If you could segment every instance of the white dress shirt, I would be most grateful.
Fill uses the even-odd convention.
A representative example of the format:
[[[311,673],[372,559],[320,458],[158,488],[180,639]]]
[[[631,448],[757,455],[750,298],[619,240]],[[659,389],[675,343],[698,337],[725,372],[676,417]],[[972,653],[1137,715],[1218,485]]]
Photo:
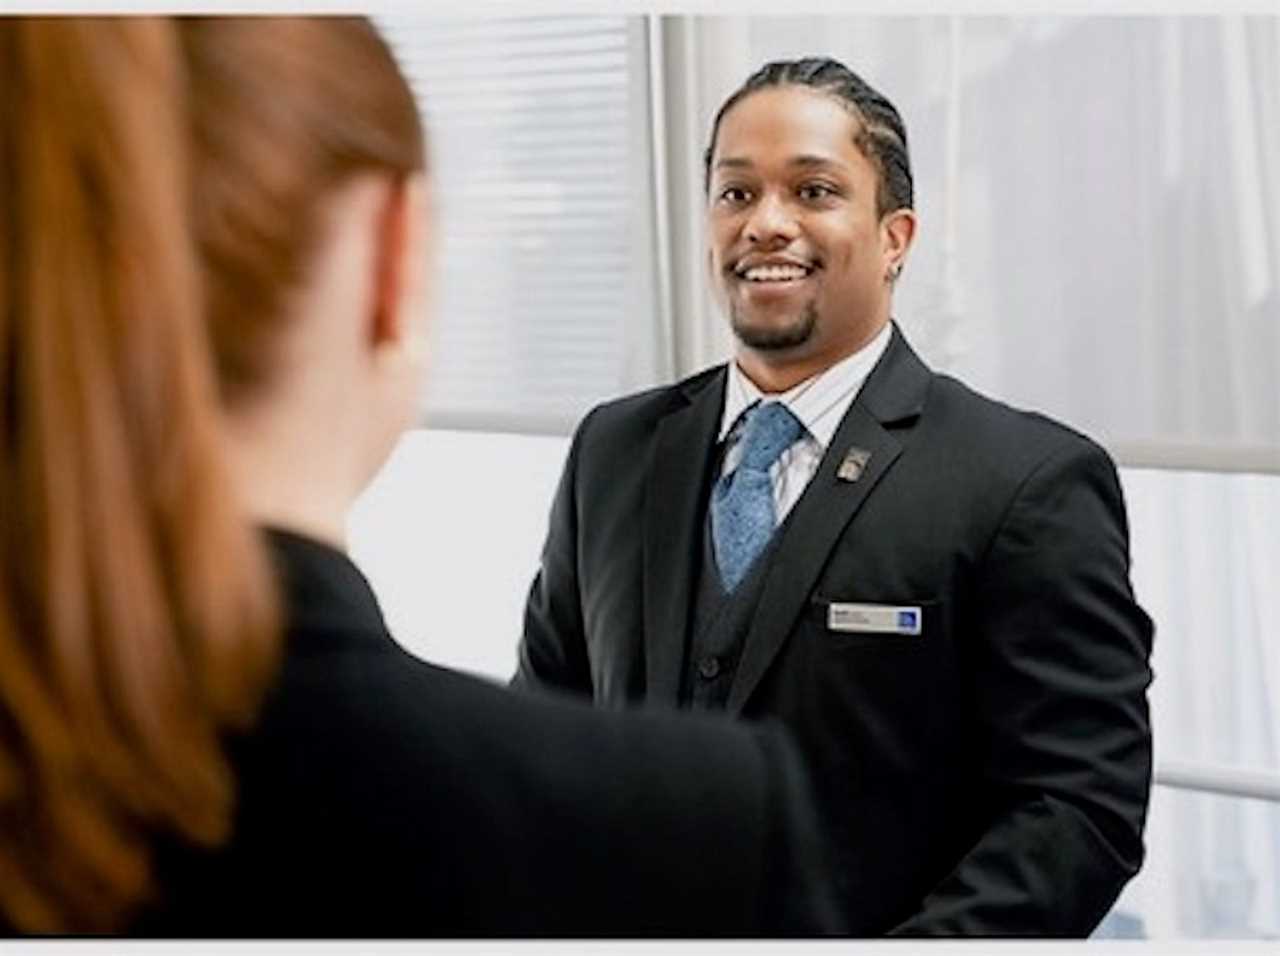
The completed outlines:
[[[786,405],[806,430],[779,458],[770,469],[777,523],[781,523],[799,498],[815,473],[843,417],[890,341],[892,324],[888,324],[863,348],[783,393],[765,396],[733,361],[729,365],[724,407],[718,441],[728,440],[720,476],[732,473],[741,458],[740,440],[742,414],[758,401],[778,401]]]

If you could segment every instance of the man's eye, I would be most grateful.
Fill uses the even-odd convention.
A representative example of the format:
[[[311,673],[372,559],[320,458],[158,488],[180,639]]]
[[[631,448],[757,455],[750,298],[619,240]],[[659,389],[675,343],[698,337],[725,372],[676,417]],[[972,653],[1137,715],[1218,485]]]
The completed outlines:
[[[749,199],[749,195],[744,188],[735,186],[729,186],[721,190],[718,197],[720,201],[732,204],[740,204],[745,202]]]
[[[809,183],[799,187],[798,194],[801,199],[808,201],[817,201],[822,200],[837,194],[834,188],[824,183]]]

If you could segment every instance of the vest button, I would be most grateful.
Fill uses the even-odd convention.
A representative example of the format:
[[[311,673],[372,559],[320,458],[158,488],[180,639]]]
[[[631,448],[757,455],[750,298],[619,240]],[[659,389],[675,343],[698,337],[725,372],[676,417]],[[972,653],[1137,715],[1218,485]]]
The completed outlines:
[[[710,655],[701,660],[698,665],[698,672],[701,677],[706,680],[711,680],[717,677],[721,671],[721,663],[718,657]]]

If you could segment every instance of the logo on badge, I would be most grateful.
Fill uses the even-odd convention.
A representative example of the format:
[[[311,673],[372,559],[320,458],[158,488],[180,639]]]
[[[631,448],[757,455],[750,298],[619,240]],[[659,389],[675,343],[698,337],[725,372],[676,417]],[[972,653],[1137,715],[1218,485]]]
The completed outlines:
[[[837,470],[836,476],[839,480],[852,483],[858,481],[862,475],[871,457],[871,451],[852,445],[846,453]]]

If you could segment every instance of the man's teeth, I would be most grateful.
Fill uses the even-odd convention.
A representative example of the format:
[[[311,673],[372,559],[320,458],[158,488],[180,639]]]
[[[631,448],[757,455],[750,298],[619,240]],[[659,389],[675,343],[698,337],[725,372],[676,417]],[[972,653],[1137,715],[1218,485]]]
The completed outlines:
[[[760,282],[796,280],[804,278],[808,273],[807,269],[799,266],[785,265],[769,265],[749,268],[742,274],[747,280]]]

